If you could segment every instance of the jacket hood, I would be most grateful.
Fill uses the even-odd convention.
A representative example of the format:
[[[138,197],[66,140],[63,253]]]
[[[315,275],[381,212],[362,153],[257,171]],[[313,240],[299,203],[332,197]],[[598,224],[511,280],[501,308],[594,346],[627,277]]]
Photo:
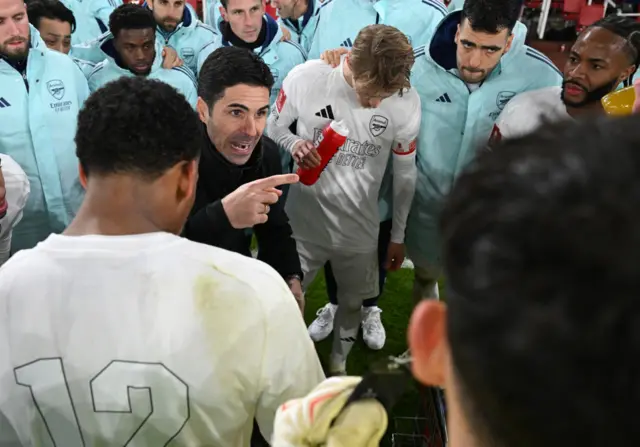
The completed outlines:
[[[116,61],[119,59],[117,52],[114,45],[114,40],[113,35],[109,32],[101,36],[100,48],[107,56],[107,58],[117,66],[119,66]],[[155,38],[155,57],[151,69],[151,73],[156,71],[162,67],[162,62],[163,58],[162,56],[163,48],[162,44]],[[120,67],[124,70],[124,68]]]
[[[518,21],[514,27],[513,32],[512,30],[513,37],[511,46],[508,52],[503,56],[502,61],[506,63],[519,53],[524,50],[528,30],[526,26],[522,22]]]
[[[266,26],[266,32],[265,41],[260,49],[259,53],[262,53],[274,46],[282,39],[282,31],[276,21],[267,14],[263,16],[262,26]],[[221,20],[218,24],[218,28],[222,36],[222,44],[226,46],[232,45],[226,38],[225,26],[228,26],[226,22]]]
[[[46,45],[42,39],[40,34],[38,30],[32,25],[30,23],[29,27],[30,33],[30,47],[34,49],[39,49],[41,50],[47,48]]]
[[[432,60],[446,70],[457,68],[455,35],[457,31],[457,27],[460,23],[462,18],[462,11],[457,10],[444,17],[437,27],[429,46],[429,54]],[[527,32],[527,27],[519,21],[514,25],[513,34],[513,38],[510,50],[503,56],[501,63],[508,62],[511,58],[524,49]]]

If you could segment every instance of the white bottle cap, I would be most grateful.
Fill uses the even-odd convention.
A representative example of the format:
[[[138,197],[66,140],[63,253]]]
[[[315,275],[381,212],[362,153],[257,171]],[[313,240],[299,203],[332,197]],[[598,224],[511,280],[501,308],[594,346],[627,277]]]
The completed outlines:
[[[339,121],[333,121],[330,123],[330,127],[338,134],[347,137],[349,134],[349,130],[346,126],[343,119]]]

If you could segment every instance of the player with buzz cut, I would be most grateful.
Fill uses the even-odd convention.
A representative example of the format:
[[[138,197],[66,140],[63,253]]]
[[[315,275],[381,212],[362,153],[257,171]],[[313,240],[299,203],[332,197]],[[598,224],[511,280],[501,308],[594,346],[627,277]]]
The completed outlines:
[[[62,235],[52,235],[33,249],[17,252],[0,270],[0,446],[191,446],[248,447],[255,418],[264,438],[271,439],[275,412],[287,400],[305,395],[324,379],[323,371],[293,295],[280,275],[265,263],[243,255],[188,240],[179,236],[194,202],[203,137],[203,125],[184,97],[166,83],[141,77],[123,78],[109,83],[89,97],[79,115],[76,140],[81,180],[87,195],[77,215]],[[259,179],[251,185],[277,197],[272,188],[295,174]]]
[[[357,336],[360,323],[362,301],[378,294],[378,242],[379,220],[378,197],[382,180],[388,163],[393,163],[393,223],[386,264],[393,270],[399,269],[404,258],[404,235],[407,216],[414,193],[416,178],[415,152],[421,114],[419,96],[410,86],[409,77],[414,61],[413,50],[406,36],[398,29],[385,25],[371,25],[362,29],[356,38],[352,49],[335,69],[321,60],[310,61],[295,68],[287,77],[267,125],[269,135],[290,152],[299,167],[308,168],[318,164],[319,157],[313,146],[323,128],[333,120],[343,121],[349,132],[348,138],[314,185],[291,184],[286,206],[304,273],[305,288],[327,261],[331,262],[338,287],[338,308],[329,370],[333,374],[345,373],[347,356]],[[288,128],[297,119],[297,135]]]

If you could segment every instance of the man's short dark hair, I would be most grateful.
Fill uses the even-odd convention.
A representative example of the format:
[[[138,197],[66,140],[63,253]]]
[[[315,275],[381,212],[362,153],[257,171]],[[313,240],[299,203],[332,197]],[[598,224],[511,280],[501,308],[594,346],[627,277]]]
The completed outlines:
[[[224,46],[216,50],[208,56],[200,70],[198,81],[198,94],[210,108],[222,97],[227,88],[242,84],[267,88],[270,92],[274,82],[272,74],[266,63],[252,51],[242,48],[230,46]]]
[[[142,6],[132,3],[128,3],[117,7],[111,14],[109,20],[109,30],[114,37],[117,37],[120,31],[124,29],[146,29],[150,28],[155,31],[156,27],[156,23],[151,10]]]
[[[30,23],[38,30],[42,18],[45,18],[69,23],[73,34],[76,28],[76,21],[73,12],[58,0],[30,0],[27,4],[27,13]]]
[[[640,445],[640,433],[636,410],[640,405],[640,148],[640,116],[614,120],[602,118],[580,124],[562,124],[541,129],[528,136],[504,142],[491,152],[483,153],[457,181],[449,197],[441,221],[444,261],[448,284],[448,334],[455,374],[462,398],[463,410],[472,424],[471,430],[481,436],[479,445],[495,447],[561,447],[569,445],[587,447]]]
[[[467,19],[469,24],[474,31],[492,34],[497,34],[506,29],[511,32],[519,19],[523,4],[522,0],[466,0],[462,10],[462,20]]]
[[[123,77],[100,88],[88,98],[79,114],[76,137],[77,155],[86,175],[134,174],[150,180],[157,178],[181,161],[191,161],[199,157],[203,139],[200,122],[197,115],[184,96],[166,83],[141,77]]]

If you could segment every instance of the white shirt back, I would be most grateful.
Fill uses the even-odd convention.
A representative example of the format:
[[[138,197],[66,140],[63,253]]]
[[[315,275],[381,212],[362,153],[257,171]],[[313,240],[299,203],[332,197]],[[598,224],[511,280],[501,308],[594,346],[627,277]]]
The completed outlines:
[[[571,119],[561,98],[561,86],[552,86],[519,94],[509,101],[495,123],[491,138],[495,140],[502,138],[512,138],[522,136],[535,130],[545,122],[552,122]]]
[[[270,439],[276,409],[286,400],[305,395],[325,377],[292,293],[276,272],[264,263],[224,250],[198,244],[165,232],[131,236],[52,236],[32,250],[19,252],[0,269],[0,424],[9,422],[23,446],[86,446],[248,446],[254,417],[266,439]],[[1,426],[0,445],[18,445],[6,440],[7,428]]]
[[[341,65],[335,69],[320,60],[309,61],[294,68],[284,80],[283,88],[289,108],[284,113],[294,114],[297,120],[297,135],[308,140],[317,141],[324,127],[333,120],[338,121],[343,120],[349,131],[348,139],[322,173],[319,180],[313,186],[306,186],[300,183],[291,185],[286,204],[286,208],[295,238],[326,247],[331,247],[352,252],[368,252],[376,248],[380,221],[378,203],[380,187],[393,147],[399,146],[407,148],[417,135],[420,123],[420,98],[414,89],[408,90],[401,96],[397,94],[384,100],[378,108],[362,108],[353,89],[346,81],[343,72],[344,57]]]
[[[9,258],[11,249],[11,242],[12,230],[20,221],[22,217],[24,208],[30,193],[30,184],[27,176],[23,169],[9,156],[5,154],[0,154],[1,168],[5,184],[6,196],[5,198],[8,205],[6,214],[0,220],[0,267]]]

